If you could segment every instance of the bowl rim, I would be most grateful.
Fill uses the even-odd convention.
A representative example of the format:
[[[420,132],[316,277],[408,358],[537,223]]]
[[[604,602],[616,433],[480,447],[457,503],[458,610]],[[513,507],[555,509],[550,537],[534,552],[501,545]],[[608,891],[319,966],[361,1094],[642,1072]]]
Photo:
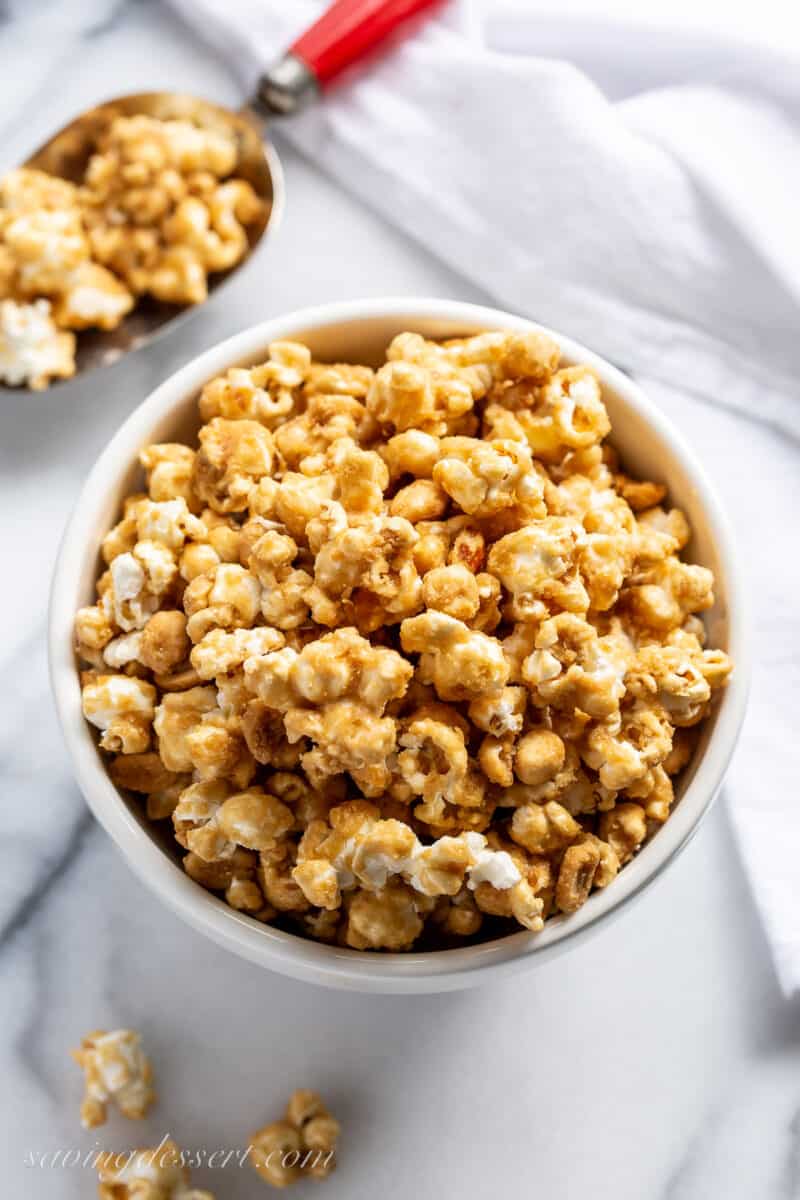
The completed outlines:
[[[665,415],[630,378],[581,344],[540,324],[496,308],[445,299],[411,296],[392,296],[322,304],[264,320],[210,348],[168,377],[129,415],[99,455],[84,484],[65,530],[52,578],[48,624],[50,678],[59,720],[76,777],[90,808],[145,884],[188,924],[244,958],[293,977],[333,987],[376,992],[443,991],[475,984],[538,963],[575,944],[576,939],[596,929],[651,884],[686,846],[716,797],[733,752],[745,711],[750,673],[747,596],[729,522],[714,489],[690,446]],[[82,711],[72,634],[78,584],[87,541],[97,535],[94,515],[147,438],[156,422],[214,375],[257,354],[274,340],[350,321],[402,317],[409,322],[443,320],[486,329],[539,330],[555,336],[567,356],[586,363],[646,421],[692,481],[724,567],[729,627],[729,651],[737,667],[720,701],[713,734],[680,801],[662,830],[606,890],[595,892],[577,913],[550,919],[539,934],[522,931],[474,946],[438,951],[374,954],[324,944],[254,921],[190,880],[135,818],[106,771]]]

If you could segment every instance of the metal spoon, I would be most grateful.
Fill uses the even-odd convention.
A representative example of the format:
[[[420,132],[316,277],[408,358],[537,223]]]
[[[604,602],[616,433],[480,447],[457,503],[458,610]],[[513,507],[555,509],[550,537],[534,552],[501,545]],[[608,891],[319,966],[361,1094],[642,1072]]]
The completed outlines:
[[[336,0],[312,27],[299,37],[290,48],[262,77],[252,99],[238,113],[185,93],[153,92],[129,95],[110,100],[78,116],[28,158],[25,165],[77,182],[81,181],[99,133],[114,116],[142,114],[161,119],[182,119],[235,136],[239,156],[234,174],[247,180],[264,203],[264,218],[248,228],[248,251],[235,267],[209,277],[209,296],[225,283],[251,258],[267,231],[278,224],[284,201],[284,178],[277,152],[265,138],[266,121],[270,116],[291,114],[318,97],[321,91],[346,68],[368,53],[401,23],[441,0]],[[114,331],[86,330],[77,336],[76,375],[113,363],[125,354],[147,344],[190,316],[199,306],[176,306],[142,297]]]

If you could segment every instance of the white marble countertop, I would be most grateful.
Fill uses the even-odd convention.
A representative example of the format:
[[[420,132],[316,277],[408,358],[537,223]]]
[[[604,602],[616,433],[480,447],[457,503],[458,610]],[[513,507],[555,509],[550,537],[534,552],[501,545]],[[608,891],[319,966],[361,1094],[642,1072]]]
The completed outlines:
[[[320,1088],[344,1124],[340,1169],[323,1191],[330,1200],[369,1193],[393,1198],[481,1197],[520,1188],[539,1198],[612,1200],[780,1200],[800,1195],[800,1013],[781,999],[732,838],[724,797],[681,858],[640,902],[578,950],[520,977],[473,992],[420,998],[362,997],[319,990],[268,974],[219,950],[159,906],[90,817],[73,783],[47,693],[44,627],[48,578],[63,523],[90,463],[118,424],[155,384],[204,347],[266,315],[329,299],[395,292],[486,299],[348,199],[308,163],[285,151],[289,204],[284,223],[256,268],[203,310],[180,333],[111,370],[43,396],[7,400],[0,416],[0,525],[4,555],[0,786],[5,833],[0,891],[0,1068],[6,1100],[4,1194],[31,1200],[75,1200],[95,1194],[92,1171],[25,1166],[28,1156],[61,1148],[155,1144],[167,1131],[188,1148],[239,1147],[300,1082]],[[152,87],[179,87],[235,103],[236,85],[155,3],[53,3],[0,28],[1,165],[14,163],[73,111],[112,94]],[[92,1027],[142,1028],[157,1068],[161,1103],[142,1127],[113,1118],[95,1137],[79,1128],[80,1077],[67,1052]],[[741,482],[768,463],[775,495],[797,477],[797,455],[766,428],[754,427],[745,450],[730,447],[734,416],[687,402],[674,402],[672,415],[691,436],[721,490],[753,555],[769,534],[755,517]],[[249,1168],[195,1174],[221,1200],[249,1200],[265,1193]]]

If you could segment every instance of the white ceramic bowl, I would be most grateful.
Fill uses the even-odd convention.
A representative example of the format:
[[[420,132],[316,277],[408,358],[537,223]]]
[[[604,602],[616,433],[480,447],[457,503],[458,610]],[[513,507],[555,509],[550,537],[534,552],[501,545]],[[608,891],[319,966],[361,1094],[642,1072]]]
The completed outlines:
[[[703,731],[696,755],[682,777],[678,803],[666,824],[606,890],[594,893],[576,914],[552,918],[540,934],[521,931],[484,944],[438,952],[399,954],[370,954],[321,944],[263,925],[239,913],[189,879],[154,837],[152,827],[112,784],[96,746],[94,733],[82,717],[79,681],[72,646],[74,614],[78,607],[93,601],[101,538],[118,517],[121,501],[140,482],[136,453],[145,443],[190,437],[197,428],[196,397],[203,383],[232,365],[259,362],[271,340],[299,338],[321,359],[377,363],[393,335],[409,328],[430,337],[450,337],[492,328],[527,329],[532,323],[504,312],[445,300],[389,298],[327,305],[301,311],[261,323],[211,349],[168,379],[130,416],[101,455],[86,482],[67,529],[55,571],[50,606],[50,663],[57,708],[78,781],[95,815],[148,887],[191,925],[230,950],[265,967],[318,984],[362,991],[397,993],[442,991],[475,985],[522,968],[534,968],[605,921],[654,880],[688,842],[719,789],[737,738],[745,707],[748,667],[743,591],[730,530],[716,496],[691,450],[659,409],[623,374],[578,344],[557,334],[565,362],[589,363],[600,376],[613,427],[612,437],[631,473],[668,483],[671,499],[685,509],[693,530],[689,558],[712,568],[716,579],[717,606],[706,615],[712,644],[726,649],[735,660],[735,674]]]

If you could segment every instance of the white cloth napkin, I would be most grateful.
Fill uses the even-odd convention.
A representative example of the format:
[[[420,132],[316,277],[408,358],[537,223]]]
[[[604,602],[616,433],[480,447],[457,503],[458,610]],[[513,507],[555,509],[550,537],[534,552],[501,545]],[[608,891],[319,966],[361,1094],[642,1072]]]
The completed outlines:
[[[800,439],[800,236],[796,213],[800,184],[800,72],[778,54],[676,33],[666,38],[636,30],[547,19],[513,2],[472,7],[466,0],[452,5],[335,87],[321,104],[282,124],[285,135],[364,201],[507,306],[565,330],[660,389],[676,389],[771,424],[791,439]],[[794,812],[792,714],[771,712],[771,679],[756,671],[754,702],[731,783],[734,826],[785,991],[800,990],[800,813]],[[321,7],[303,0],[169,0],[197,32],[227,56],[249,92],[263,69]],[[797,535],[778,504],[771,505],[770,520],[785,520],[784,529],[764,528],[764,553],[756,568],[768,570],[770,604],[798,595]],[[786,672],[798,665],[786,662],[787,624],[759,611],[757,659]],[[788,608],[788,636],[796,638],[796,603]],[[760,488],[769,487],[768,468],[761,464]]]

